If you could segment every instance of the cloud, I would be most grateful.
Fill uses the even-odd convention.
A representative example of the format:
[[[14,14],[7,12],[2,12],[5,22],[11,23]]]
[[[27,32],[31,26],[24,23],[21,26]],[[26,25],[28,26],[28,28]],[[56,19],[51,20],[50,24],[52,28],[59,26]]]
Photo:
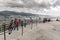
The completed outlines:
[[[56,7],[55,6],[60,4],[60,1],[58,0],[5,0],[7,1],[1,0],[0,2],[2,2],[2,4],[6,7],[13,7],[22,8],[26,7],[24,8],[37,8],[35,9],[39,8],[42,9],[46,8],[49,9],[52,5],[52,7]]]
[[[6,1],[6,4],[4,4],[5,6],[10,7],[17,7],[24,8],[22,7],[31,8],[51,8],[49,7],[55,3],[55,0],[9,0],[11,1]]]
[[[57,0],[53,6],[60,6],[60,0]]]
[[[60,0],[0,0],[0,7],[7,7],[4,9],[5,10],[7,8],[7,10],[13,10],[18,11],[31,12],[37,13],[37,11],[39,15],[39,13],[44,14],[42,13],[47,14],[52,15],[50,14],[54,15],[54,13],[59,15],[60,11],[59,12],[60,8]],[[3,8],[1,8],[1,9],[2,9]]]

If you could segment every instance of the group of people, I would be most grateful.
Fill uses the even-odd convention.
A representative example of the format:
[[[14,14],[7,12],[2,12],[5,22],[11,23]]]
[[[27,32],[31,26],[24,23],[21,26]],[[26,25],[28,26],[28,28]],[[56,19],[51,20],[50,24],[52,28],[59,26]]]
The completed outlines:
[[[13,29],[14,31],[15,29],[19,30],[19,24],[22,28],[23,26],[26,27],[27,23],[28,22],[24,19],[25,20],[21,20],[16,18],[13,20],[11,20],[8,28],[9,32],[10,35]],[[52,20],[48,19],[47,21],[47,18],[44,18],[43,21],[43,23],[48,22],[46,21],[50,22]],[[33,21],[31,17],[29,23],[31,23],[32,25]],[[36,21],[36,26],[37,24],[37,19]]]
[[[12,31],[14,29],[15,31],[16,27],[18,31],[19,20],[16,18],[13,20],[11,20],[8,28],[9,32],[10,35]]]
[[[19,24],[22,28],[23,26],[26,27],[27,23],[26,24],[26,20],[21,20],[16,18],[13,20],[11,20],[8,28],[9,32],[10,35],[13,29],[14,31],[15,29],[19,30]]]
[[[44,18],[43,21],[43,23],[48,22],[52,21],[51,20],[51,19]]]
[[[13,29],[14,31],[15,29],[19,30],[19,24],[22,28],[24,26],[25,28],[27,24],[26,20],[21,20],[16,18],[13,20],[11,20],[8,28],[9,32],[10,35]],[[50,22],[50,18],[48,21],[47,18],[44,18],[43,21],[43,23],[48,22],[46,21]],[[33,21],[32,18],[30,18],[30,22],[32,25]],[[37,24],[37,19],[36,22]]]

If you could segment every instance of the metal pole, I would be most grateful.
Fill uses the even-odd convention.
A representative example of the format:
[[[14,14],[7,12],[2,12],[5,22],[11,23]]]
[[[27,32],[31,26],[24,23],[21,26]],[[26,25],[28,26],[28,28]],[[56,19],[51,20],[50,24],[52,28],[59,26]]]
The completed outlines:
[[[23,35],[23,21],[21,22],[22,30],[22,37]]]
[[[31,24],[31,31],[32,29],[32,22]]]
[[[37,21],[36,23],[36,28],[37,26]]]
[[[6,25],[4,24],[3,23],[4,31],[4,40],[6,40],[6,31],[5,33],[6,28],[5,30]]]
[[[36,20],[36,28],[37,26],[37,18]]]
[[[22,27],[22,37],[23,35],[23,25]]]

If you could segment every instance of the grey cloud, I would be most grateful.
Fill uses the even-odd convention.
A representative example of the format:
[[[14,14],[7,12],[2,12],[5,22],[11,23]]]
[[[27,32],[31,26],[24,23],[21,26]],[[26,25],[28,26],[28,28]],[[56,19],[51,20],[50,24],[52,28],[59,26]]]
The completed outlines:
[[[57,0],[55,4],[52,6],[60,6],[60,0]]]
[[[20,4],[14,3],[7,3],[6,6],[13,7],[18,7],[23,8],[24,7],[29,8],[36,7],[38,4],[31,0],[30,1],[28,0],[22,0],[24,4]]]
[[[22,8],[25,7],[21,4],[11,3],[9,3],[4,6],[9,7],[18,7]]]
[[[49,6],[54,6],[55,8],[56,5],[60,5],[60,1],[58,1],[60,0],[56,1],[56,3],[52,5],[49,3],[47,4],[43,2],[39,4],[40,3],[38,3],[33,0],[21,0],[24,4],[12,3],[11,2],[6,4],[5,6],[9,7],[13,7],[24,8],[22,7],[31,8],[38,8],[42,9],[46,8],[49,9],[51,7]]]

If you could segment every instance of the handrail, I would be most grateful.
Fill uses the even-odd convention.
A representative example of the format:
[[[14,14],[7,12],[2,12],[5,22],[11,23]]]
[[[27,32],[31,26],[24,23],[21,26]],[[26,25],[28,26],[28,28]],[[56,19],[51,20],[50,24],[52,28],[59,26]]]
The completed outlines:
[[[4,29],[1,23],[0,25],[0,35],[4,34],[3,30],[4,32],[3,28]],[[6,24],[6,34],[8,31],[7,30],[9,29],[7,29],[9,24]]]
[[[3,35],[5,33],[3,32],[1,32],[0,35]],[[9,32],[7,31],[5,32],[7,33]]]

